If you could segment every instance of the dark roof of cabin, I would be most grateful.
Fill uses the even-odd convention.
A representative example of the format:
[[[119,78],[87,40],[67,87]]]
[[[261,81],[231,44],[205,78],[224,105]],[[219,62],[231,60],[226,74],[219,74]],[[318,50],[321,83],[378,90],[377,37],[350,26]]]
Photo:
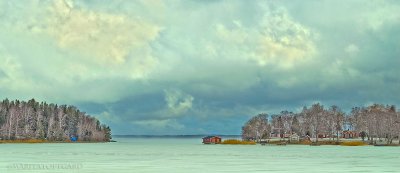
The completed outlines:
[[[221,137],[215,136],[205,136],[207,137],[203,137],[202,139],[207,139],[216,137],[219,138]]]

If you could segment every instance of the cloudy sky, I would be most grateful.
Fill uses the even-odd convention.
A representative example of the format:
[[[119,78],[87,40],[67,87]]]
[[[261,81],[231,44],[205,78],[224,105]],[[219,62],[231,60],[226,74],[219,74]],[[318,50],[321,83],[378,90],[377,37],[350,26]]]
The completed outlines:
[[[375,102],[400,105],[400,1],[329,0],[289,1],[203,0],[140,0],[136,1],[116,0],[32,0],[12,1],[0,0],[0,97],[26,100],[31,98],[61,104],[71,104],[109,124],[115,134],[239,134],[243,123],[250,117],[262,112],[273,114],[285,109],[296,111],[303,106],[318,102],[327,105],[337,105],[348,111],[353,106],[367,105]]]

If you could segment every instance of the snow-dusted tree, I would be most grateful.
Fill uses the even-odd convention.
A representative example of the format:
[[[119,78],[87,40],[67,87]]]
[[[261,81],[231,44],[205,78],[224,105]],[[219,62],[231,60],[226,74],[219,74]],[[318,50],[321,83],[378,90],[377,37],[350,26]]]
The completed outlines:
[[[308,111],[307,110],[306,116],[308,116],[311,122],[311,128],[313,131],[313,137],[314,135],[317,143],[318,141],[318,137],[324,127],[323,122],[323,117],[325,113],[324,107],[318,103],[314,104],[313,104]]]
[[[268,115],[263,113],[253,117],[248,121],[245,124],[242,128],[242,139],[245,140],[255,140],[257,141],[263,138],[267,138],[269,134],[270,130],[270,128],[268,122]]]
[[[0,139],[14,139],[18,138],[33,139],[61,140],[67,140],[73,136],[77,137],[81,140],[109,141],[111,139],[111,135],[110,129],[105,126],[103,127],[96,119],[89,116],[72,106],[65,106],[67,105],[58,106],[54,104],[48,104],[45,102],[38,103],[33,99],[26,102],[17,100],[15,101],[10,101],[6,99],[0,103]],[[80,138],[83,133],[84,135]]]
[[[333,126],[335,133],[336,131],[336,137],[338,143],[339,141],[340,136],[339,133],[343,130],[343,126],[345,117],[345,113],[342,111],[341,111],[339,107],[334,105],[334,106],[331,107],[330,111],[330,115],[331,115],[334,122],[334,128]]]
[[[299,118],[299,115],[294,115],[292,121],[291,126],[291,130],[292,132],[297,134],[299,135],[301,134],[301,130]]]

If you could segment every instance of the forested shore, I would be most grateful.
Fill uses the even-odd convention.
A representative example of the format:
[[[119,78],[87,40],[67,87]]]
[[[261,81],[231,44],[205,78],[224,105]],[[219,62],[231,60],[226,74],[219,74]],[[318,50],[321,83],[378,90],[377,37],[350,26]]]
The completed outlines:
[[[390,105],[375,104],[364,107],[353,107],[350,112],[346,113],[337,106],[332,106],[327,108],[318,103],[308,107],[303,107],[301,112],[295,112],[283,111],[278,114],[270,115],[263,113],[253,117],[242,126],[242,136],[243,140],[252,140],[259,141],[263,139],[280,138],[286,138],[290,140],[294,134],[300,139],[313,139],[316,143],[321,138],[339,142],[340,138],[348,138],[359,139],[370,144],[376,144],[378,140],[383,141],[388,144],[392,144],[396,140],[400,142],[400,113],[396,110],[396,106]]]
[[[90,116],[73,106],[59,105],[51,103],[41,102],[40,103],[32,99],[28,101],[11,100],[5,99],[0,104],[0,139],[9,141],[12,140],[19,141],[30,140],[34,140],[54,142],[82,141],[93,142],[108,142],[111,138],[111,129],[107,126],[101,123],[95,118]]]

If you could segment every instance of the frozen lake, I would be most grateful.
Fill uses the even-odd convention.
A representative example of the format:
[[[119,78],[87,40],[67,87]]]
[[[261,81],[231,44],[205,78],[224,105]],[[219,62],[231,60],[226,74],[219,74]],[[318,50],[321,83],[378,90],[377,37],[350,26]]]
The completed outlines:
[[[0,144],[0,173],[28,172],[33,173],[54,173],[63,172],[86,173],[129,173],[156,172],[180,172],[184,173],[193,172],[203,173],[208,172],[310,172],[386,172],[400,172],[400,147],[375,147],[371,146],[357,147],[327,146],[241,146],[219,145],[203,145],[200,138],[114,138],[119,142],[113,143],[98,143],[30,144]]]

